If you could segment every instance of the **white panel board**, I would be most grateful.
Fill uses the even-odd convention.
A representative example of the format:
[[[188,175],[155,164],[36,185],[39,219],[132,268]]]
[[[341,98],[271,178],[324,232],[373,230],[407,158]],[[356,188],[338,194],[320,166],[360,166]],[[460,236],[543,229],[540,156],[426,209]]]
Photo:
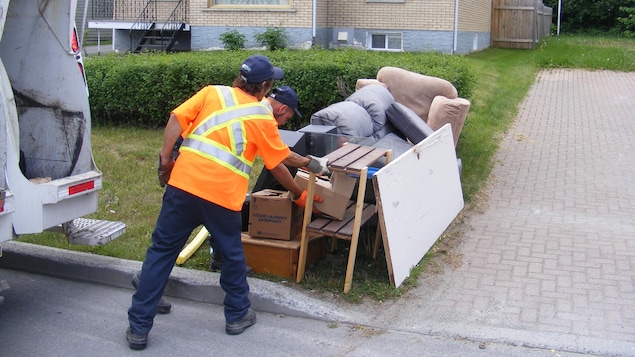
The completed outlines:
[[[391,283],[397,288],[409,276],[411,268],[417,264],[463,208],[464,204],[452,133],[450,124],[446,124],[436,132],[384,167],[373,176],[385,251]]]

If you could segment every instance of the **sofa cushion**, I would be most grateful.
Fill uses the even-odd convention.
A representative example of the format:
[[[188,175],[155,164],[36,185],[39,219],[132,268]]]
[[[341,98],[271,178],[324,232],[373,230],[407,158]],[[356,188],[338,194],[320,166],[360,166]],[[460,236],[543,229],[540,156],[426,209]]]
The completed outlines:
[[[328,125],[337,126],[339,134],[364,137],[370,137],[373,133],[373,122],[368,112],[361,106],[351,101],[342,101],[331,105],[315,113],[311,116],[310,123],[317,125]]]
[[[386,87],[386,86],[384,83],[380,82],[376,79],[359,79],[356,81],[356,85],[355,89],[358,90],[366,86],[371,85],[380,85]]]
[[[435,131],[425,123],[413,110],[402,104],[395,102],[389,106],[386,112],[386,116],[391,123],[415,145],[433,133]]]
[[[385,86],[374,84],[360,88],[345,100],[353,102],[364,108],[369,114],[372,120],[373,128],[372,136],[376,138],[381,138],[395,129],[391,126],[386,127],[387,122],[386,117],[386,109],[394,102],[394,98]]]
[[[469,100],[462,98],[457,98],[451,99],[441,96],[437,96],[432,101],[427,123],[433,130],[437,130],[447,123],[451,123],[455,148],[456,146],[470,107],[470,103]]]

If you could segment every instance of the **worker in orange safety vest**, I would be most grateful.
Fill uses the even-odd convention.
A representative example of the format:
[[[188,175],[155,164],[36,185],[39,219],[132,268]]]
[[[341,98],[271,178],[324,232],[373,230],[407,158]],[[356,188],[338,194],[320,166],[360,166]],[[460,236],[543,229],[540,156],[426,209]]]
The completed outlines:
[[[231,87],[216,85],[206,86],[172,111],[165,129],[158,170],[160,183],[167,186],[163,198],[163,202],[141,272],[128,314],[129,327],[125,336],[131,349],[144,349],[147,344],[147,337],[152,327],[157,305],[162,296],[169,276],[179,254],[193,230],[202,224],[207,229],[220,253],[223,265],[220,275],[220,284],[225,293],[224,308],[226,334],[239,334],[256,323],[256,316],[250,307],[245,258],[241,240],[241,209],[247,194],[250,172],[256,156],[261,156],[265,166],[294,197],[294,202],[304,208],[307,193],[296,184],[287,167],[304,167],[317,174],[328,174],[326,158],[305,157],[292,152],[281,140],[277,124],[270,109],[260,102],[271,89],[275,80],[283,79],[283,70],[273,66],[267,57],[253,54],[244,61]],[[182,133],[184,138],[176,162],[172,154],[173,146]],[[316,202],[322,202],[321,197],[315,196]]]

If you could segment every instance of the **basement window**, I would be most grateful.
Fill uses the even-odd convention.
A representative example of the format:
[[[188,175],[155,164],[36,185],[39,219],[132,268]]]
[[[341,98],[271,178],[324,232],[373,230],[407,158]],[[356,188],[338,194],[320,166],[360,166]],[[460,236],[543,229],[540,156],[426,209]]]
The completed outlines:
[[[402,51],[402,33],[369,33],[368,38],[368,45],[369,49],[374,50],[397,51]]]

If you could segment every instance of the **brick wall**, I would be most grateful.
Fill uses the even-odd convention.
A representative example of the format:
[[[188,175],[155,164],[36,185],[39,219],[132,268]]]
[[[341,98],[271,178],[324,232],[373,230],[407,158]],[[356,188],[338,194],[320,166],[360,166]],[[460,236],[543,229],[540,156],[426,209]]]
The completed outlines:
[[[215,26],[238,27],[274,27],[311,28],[312,24],[312,0],[290,0],[290,5],[286,7],[250,6],[246,6],[242,8],[222,6],[210,6],[211,0],[190,0],[190,12],[189,17],[191,26]]]
[[[364,0],[350,0],[346,1],[336,0],[328,0],[328,27],[376,28],[385,30],[392,29],[415,30],[446,31],[453,31],[454,17],[454,0],[407,0],[401,3],[395,2],[386,3],[376,2],[368,2]]]
[[[365,0],[317,0],[317,13],[316,24],[318,28],[374,28],[384,30],[403,30],[452,31],[454,23],[454,12],[455,0],[405,0],[401,2],[381,2]],[[312,28],[312,0],[290,0],[289,6],[276,7],[262,6],[245,6],[241,8],[224,6],[210,6],[212,0],[190,0],[189,22],[193,26],[267,27]],[[460,0],[459,5],[459,30],[464,31],[490,31],[492,0]],[[167,18],[176,3],[172,0],[157,1],[158,19]],[[117,12],[117,5],[115,11],[118,19],[134,20]],[[133,13],[138,14],[141,8]]]
[[[328,4],[331,0],[318,0],[316,1],[317,9],[317,17],[316,19],[317,27],[322,28],[327,27],[328,21]],[[311,1],[307,1],[307,3],[311,3]]]
[[[491,32],[492,3],[492,0],[463,0],[459,2],[459,31],[472,31]]]
[[[191,27],[191,46],[193,50],[223,47],[219,36],[229,29],[236,29],[245,35],[247,40],[247,47],[255,46],[254,33],[262,32],[268,27],[283,27],[290,39],[290,46],[306,47],[307,43],[328,47],[339,42],[333,38],[338,30],[349,32],[352,41],[346,45],[366,47],[368,33],[374,31],[394,31],[402,34],[403,49],[407,51],[430,50],[445,52],[454,52],[452,47],[456,45],[456,53],[465,53],[488,47],[490,38],[492,0],[459,0],[458,35],[455,45],[454,36],[455,0],[317,0],[316,34],[312,34],[313,18],[312,8],[313,0],[289,0],[289,5],[280,7],[247,5],[243,7],[211,6],[211,0],[188,0],[190,5],[188,16]]]

